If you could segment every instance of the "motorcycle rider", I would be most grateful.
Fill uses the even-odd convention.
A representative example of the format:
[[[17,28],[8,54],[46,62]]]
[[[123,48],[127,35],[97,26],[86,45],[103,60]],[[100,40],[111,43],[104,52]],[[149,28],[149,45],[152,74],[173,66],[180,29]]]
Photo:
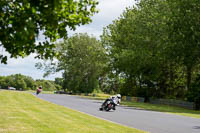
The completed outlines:
[[[42,90],[42,86],[39,86],[39,87],[36,92],[37,96]]]
[[[119,94],[112,96],[104,101],[104,103],[103,103],[101,108],[99,109],[102,110],[103,109],[103,105],[104,107],[108,101],[111,101],[113,105],[113,110],[115,110],[115,106],[117,105],[118,106],[120,104],[121,100],[121,95]]]

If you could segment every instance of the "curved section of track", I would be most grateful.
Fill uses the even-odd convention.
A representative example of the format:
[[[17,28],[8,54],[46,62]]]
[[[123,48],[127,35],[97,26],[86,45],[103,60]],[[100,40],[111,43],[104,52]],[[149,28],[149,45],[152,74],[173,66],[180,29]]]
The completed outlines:
[[[72,109],[76,110],[105,119],[111,121],[124,125],[135,128],[147,131],[153,133],[200,133],[200,119],[198,119],[187,117],[170,114],[152,111],[143,110],[132,108],[133,107],[118,106],[115,111],[106,112],[104,111],[99,111],[99,107],[100,107],[103,101],[87,99],[76,96],[52,94],[39,94],[38,97],[40,98],[56,104],[62,105]]]

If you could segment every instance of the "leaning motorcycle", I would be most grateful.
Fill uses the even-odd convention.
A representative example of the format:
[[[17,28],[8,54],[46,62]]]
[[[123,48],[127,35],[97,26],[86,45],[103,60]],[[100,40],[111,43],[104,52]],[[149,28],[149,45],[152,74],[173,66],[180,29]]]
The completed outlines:
[[[100,106],[102,107],[98,109],[102,111],[104,111],[102,110],[108,111],[112,110],[110,109],[115,110],[115,103],[110,99],[108,100]]]
[[[41,89],[37,89],[36,92],[37,96],[41,91]]]

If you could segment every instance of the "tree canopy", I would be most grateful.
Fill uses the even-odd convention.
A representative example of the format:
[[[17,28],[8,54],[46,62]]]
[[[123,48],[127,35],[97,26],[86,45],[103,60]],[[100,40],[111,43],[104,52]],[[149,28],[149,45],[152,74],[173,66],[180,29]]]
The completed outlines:
[[[99,86],[99,80],[102,75],[104,69],[107,65],[106,62],[107,58],[106,55],[105,50],[100,42],[95,37],[82,33],[78,34],[76,34],[67,39],[62,42],[57,44],[57,50],[60,56],[59,57],[57,63],[55,63],[51,62],[50,64],[46,64],[46,68],[43,68],[47,71],[46,75],[50,74],[51,72],[55,72],[62,71],[63,73],[63,81],[57,79],[57,81],[62,83],[63,85],[63,90],[67,89],[68,91],[79,92],[91,92]],[[42,69],[42,66],[39,62],[37,65],[38,68]]]
[[[38,88],[36,87],[42,86],[43,88],[43,90],[49,90],[47,91],[57,90],[55,89],[59,90],[61,88],[60,85],[53,81],[45,80],[35,80],[28,76],[27,76],[20,74],[16,74],[14,75],[4,76],[0,76],[0,89],[7,89],[9,87],[15,87],[17,91],[18,90],[35,90]]]
[[[104,32],[101,38],[106,48],[108,48],[110,60],[112,67],[124,81],[121,87],[121,92],[126,95],[142,96],[147,100],[152,97],[161,98],[175,98],[193,101],[200,101],[200,97],[194,94],[199,92],[198,86],[199,82],[199,71],[200,59],[199,61],[200,41],[199,37],[200,29],[199,16],[200,6],[200,1],[194,0],[189,1],[187,0],[176,1],[172,0],[140,0],[137,5],[127,9],[124,12],[120,17],[111,24],[104,28]]]
[[[37,53],[39,58],[50,58],[56,56],[55,48],[55,44],[54,42],[58,39],[63,38],[67,38],[67,29],[75,30],[76,26],[87,24],[92,21],[90,17],[97,12],[96,7],[98,3],[96,0],[52,0],[48,1],[40,0],[4,0],[0,2],[0,46],[4,48],[11,56],[11,58],[24,57],[33,53]],[[0,54],[0,60],[3,64],[7,62],[7,56]],[[38,36],[42,34],[46,38],[42,42],[36,43]]]

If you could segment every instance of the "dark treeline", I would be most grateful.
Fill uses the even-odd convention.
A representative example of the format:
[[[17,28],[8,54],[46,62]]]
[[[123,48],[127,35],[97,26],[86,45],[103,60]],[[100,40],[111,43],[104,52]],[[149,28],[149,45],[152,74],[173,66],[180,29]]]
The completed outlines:
[[[53,81],[47,80],[33,80],[33,78],[31,78],[31,77],[19,74],[14,74],[16,75],[4,76],[0,76],[0,85],[1,89],[8,89],[8,87],[13,87],[17,89],[15,90],[35,90],[40,86],[44,87],[43,88],[43,90],[48,91],[56,90],[61,88],[61,86],[60,86]]]

